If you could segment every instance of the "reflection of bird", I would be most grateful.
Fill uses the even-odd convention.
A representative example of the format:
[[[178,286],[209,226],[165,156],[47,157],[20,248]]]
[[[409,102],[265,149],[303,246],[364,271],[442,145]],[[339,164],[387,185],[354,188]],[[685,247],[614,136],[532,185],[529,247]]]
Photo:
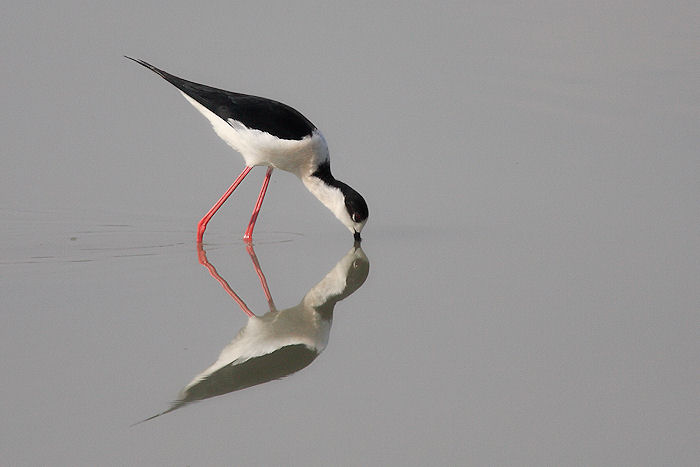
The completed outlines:
[[[178,88],[187,100],[210,121],[216,133],[245,159],[246,167],[227,191],[201,220],[198,225],[197,241],[201,242],[207,223],[254,166],[268,166],[267,172],[249,224],[244,236],[244,240],[250,240],[257,217],[264,198],[273,168],[277,168],[296,174],[308,189],[359,239],[368,216],[368,208],[362,196],[348,185],[335,179],[331,174],[329,154],[325,140],[317,128],[299,112],[285,104],[264,98],[222,90],[182,79],[157,68],[142,60],[126,57],[150,69]]]
[[[256,317],[207,260],[205,251],[200,247],[199,253],[200,261],[212,275],[236,301],[249,318],[247,323],[221,352],[217,360],[185,386],[177,399],[169,409],[145,420],[150,420],[192,402],[209,398],[257,385],[287,376],[309,365],[327,346],[335,303],[355,292],[366,280],[369,270],[369,261],[357,243],[321,281],[309,290],[298,305],[284,310],[276,310],[268,291],[267,285],[252,247],[248,249],[270,305],[270,312]]]

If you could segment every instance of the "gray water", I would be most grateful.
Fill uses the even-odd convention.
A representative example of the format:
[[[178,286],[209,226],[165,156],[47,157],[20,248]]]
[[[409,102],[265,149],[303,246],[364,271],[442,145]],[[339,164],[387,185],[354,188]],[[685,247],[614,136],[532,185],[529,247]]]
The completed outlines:
[[[12,5],[2,18],[2,153],[0,275],[0,419],[0,464],[15,465],[697,465],[699,428],[698,327],[700,257],[697,53],[696,6],[656,3],[585,6],[374,6],[235,6],[227,2],[198,10],[151,4],[136,9],[63,2],[61,6]],[[194,244],[196,222],[240,172],[243,161],[217,138],[204,119],[165,82],[120,57],[123,53],[143,58],[179,76],[220,87],[275,98],[298,108],[322,130],[330,146],[334,174],[366,196],[371,214],[358,251],[346,229],[289,174],[275,172],[255,233],[254,251],[277,310],[288,310],[296,325],[278,332],[315,337],[319,347],[295,368],[290,359],[252,373],[261,383],[238,389],[227,374],[187,392],[251,322],[215,275],[260,318],[271,311],[249,251],[241,238],[265,171],[257,168],[209,224],[202,252]]]

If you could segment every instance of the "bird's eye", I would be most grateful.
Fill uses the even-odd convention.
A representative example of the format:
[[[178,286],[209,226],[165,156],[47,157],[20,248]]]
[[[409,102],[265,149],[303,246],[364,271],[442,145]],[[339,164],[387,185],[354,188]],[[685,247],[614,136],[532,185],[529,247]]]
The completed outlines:
[[[360,220],[360,215],[357,213],[353,213],[352,218],[353,221],[355,222],[359,222]]]

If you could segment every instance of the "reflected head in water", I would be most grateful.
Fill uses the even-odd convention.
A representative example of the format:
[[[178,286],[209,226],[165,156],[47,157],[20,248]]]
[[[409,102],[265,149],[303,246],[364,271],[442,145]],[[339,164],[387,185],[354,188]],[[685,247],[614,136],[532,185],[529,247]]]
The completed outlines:
[[[143,421],[150,420],[190,403],[250,387],[285,377],[309,365],[325,348],[328,342],[335,304],[352,294],[362,286],[369,274],[369,261],[357,241],[341,260],[327,273],[325,277],[307,292],[299,304],[290,308],[279,310],[275,307],[266,279],[252,246],[248,244],[247,249],[267,300],[270,311],[260,316],[252,312],[241,298],[219,274],[209,261],[202,245],[198,244],[199,261],[222,286],[249,318],[245,326],[241,328],[234,339],[223,349],[215,362],[195,377],[183,389],[170,408]]]

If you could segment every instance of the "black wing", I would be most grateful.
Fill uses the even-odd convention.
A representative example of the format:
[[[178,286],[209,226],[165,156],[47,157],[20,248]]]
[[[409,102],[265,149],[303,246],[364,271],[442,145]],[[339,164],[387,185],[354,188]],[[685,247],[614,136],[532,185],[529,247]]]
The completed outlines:
[[[140,64],[156,73],[225,121],[232,119],[240,122],[248,128],[264,131],[282,139],[289,139],[298,140],[310,135],[316,128],[308,119],[295,109],[285,104],[270,99],[228,91],[189,81],[175,76],[157,68],[142,60],[124,56]]]

